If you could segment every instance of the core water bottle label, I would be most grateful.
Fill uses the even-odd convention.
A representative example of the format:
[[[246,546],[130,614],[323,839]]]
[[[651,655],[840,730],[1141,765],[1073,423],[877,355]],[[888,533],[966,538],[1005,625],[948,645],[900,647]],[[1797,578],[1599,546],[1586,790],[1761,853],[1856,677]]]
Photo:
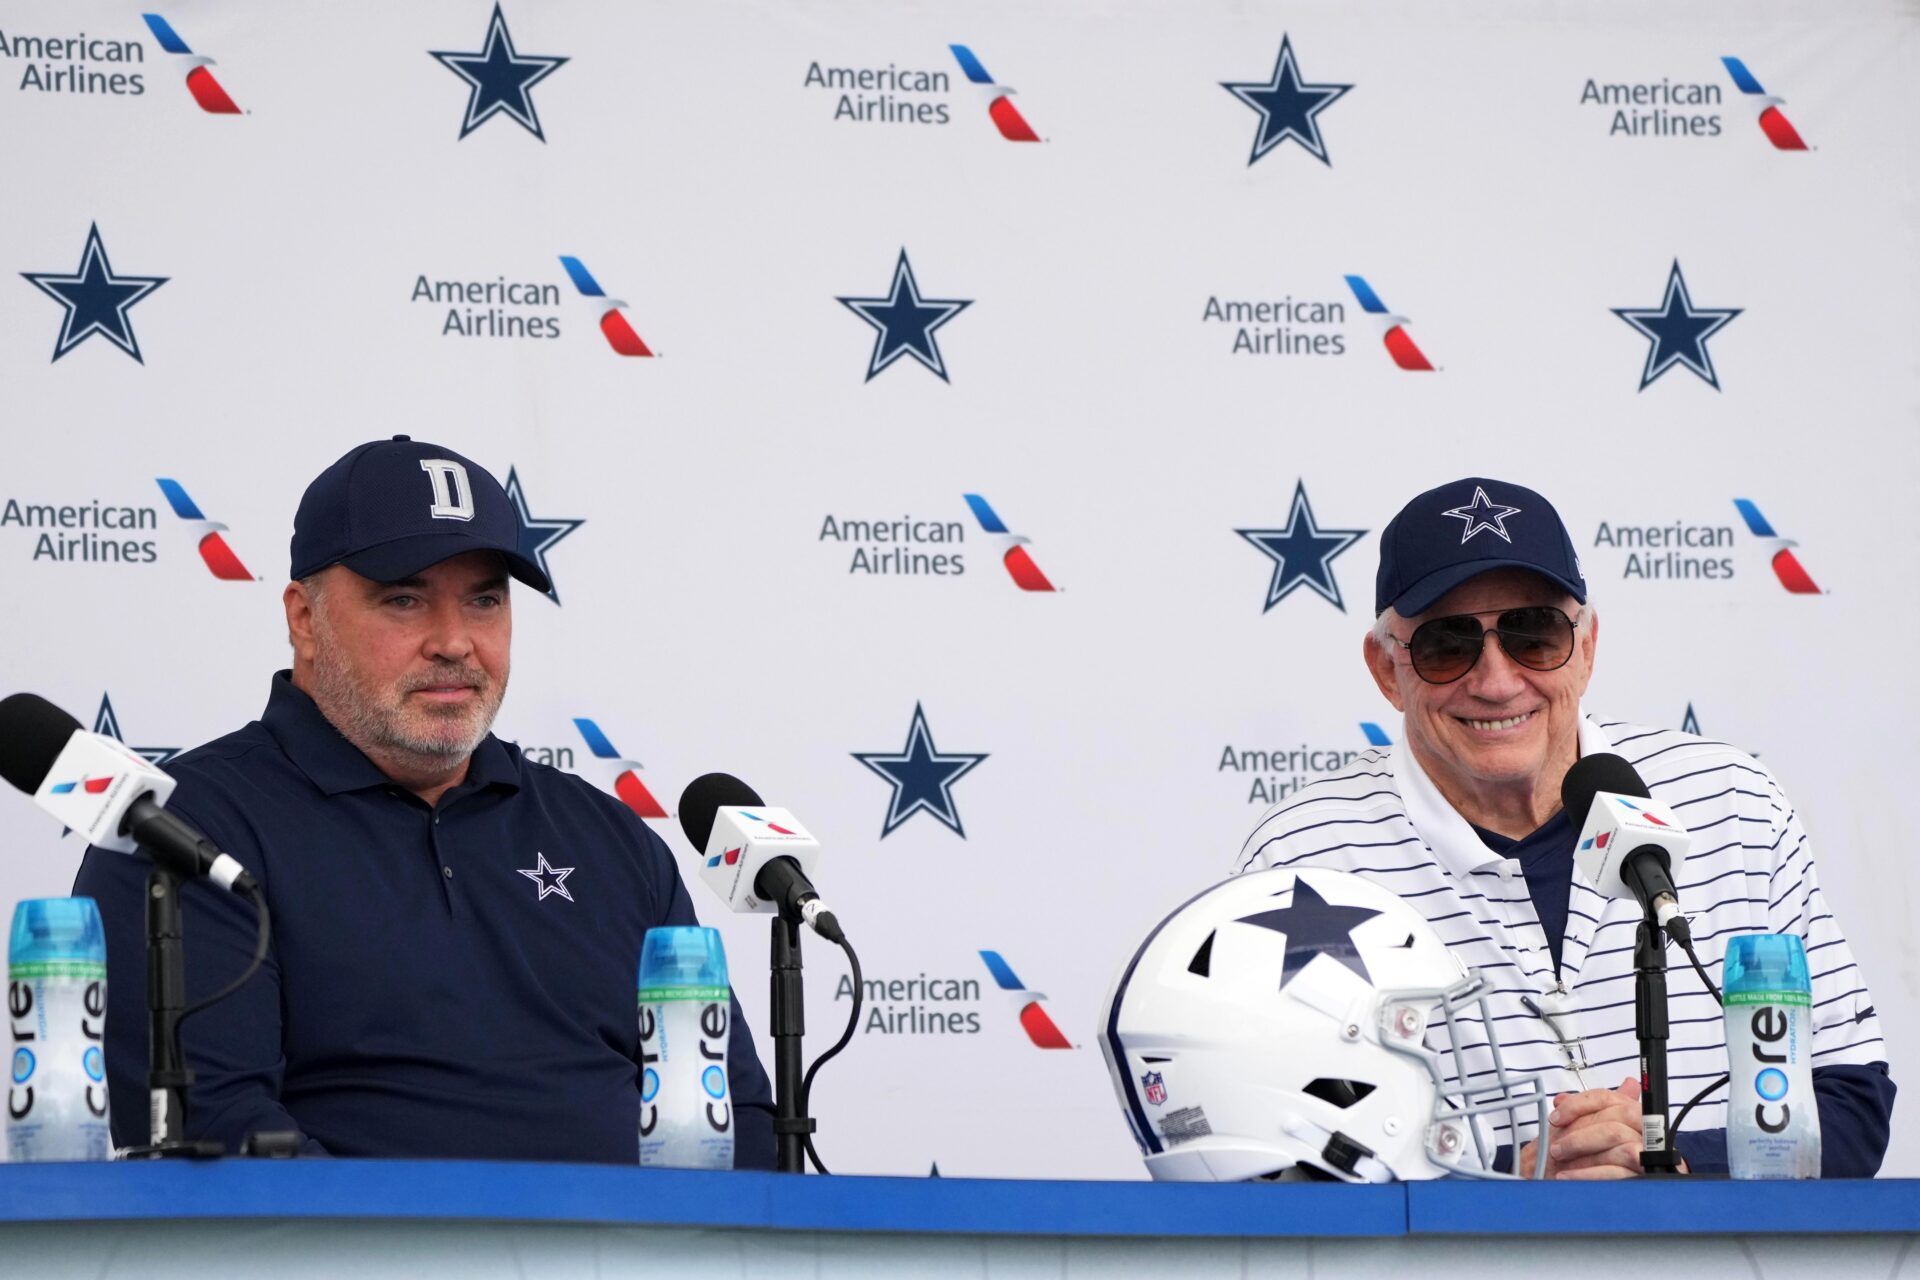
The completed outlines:
[[[637,1003],[642,1005],[673,1001],[693,1001],[702,1002],[727,1001],[731,996],[730,988],[725,986],[665,986],[661,987],[642,987],[638,989]]]
[[[733,1123],[727,1067],[731,1014],[726,989],[720,987],[708,1001],[675,1000],[646,1002],[639,1006],[640,1058],[639,1158],[644,1166],[716,1169],[732,1168],[734,1150]]]
[[[1726,1118],[1730,1175],[1737,1180],[1817,1178],[1820,1170],[1821,1148],[1817,1101],[1813,1089],[1808,1036],[1811,1013],[1806,994],[1773,992],[1760,999],[1728,1001],[1726,1022],[1731,1084]]]
[[[1749,991],[1729,991],[1724,993],[1723,1002],[1726,1006],[1771,1004],[1811,1008],[1811,993],[1798,991],[1782,991],[1753,990]]]
[[[9,978],[13,981],[35,981],[45,979],[72,979],[85,982],[106,981],[105,964],[85,959],[69,960],[52,960],[18,961],[9,964]]]
[[[7,1084],[6,1139],[9,1161],[89,1160],[109,1158],[108,1092],[103,1052],[106,988],[98,963],[36,960],[10,964],[6,1008],[11,1043]]]

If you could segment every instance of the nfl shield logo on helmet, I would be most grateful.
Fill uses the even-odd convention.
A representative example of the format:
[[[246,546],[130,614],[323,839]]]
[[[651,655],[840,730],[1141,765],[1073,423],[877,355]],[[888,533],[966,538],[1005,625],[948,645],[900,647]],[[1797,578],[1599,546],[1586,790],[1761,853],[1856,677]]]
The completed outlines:
[[[1145,1099],[1150,1105],[1159,1106],[1164,1105],[1167,1100],[1167,1092],[1162,1072],[1146,1072],[1142,1079]]]

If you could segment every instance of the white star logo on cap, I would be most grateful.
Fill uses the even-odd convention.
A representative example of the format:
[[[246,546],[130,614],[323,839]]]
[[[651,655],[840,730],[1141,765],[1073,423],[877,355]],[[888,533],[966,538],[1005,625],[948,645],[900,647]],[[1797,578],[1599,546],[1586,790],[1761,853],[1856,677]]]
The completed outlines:
[[[1445,517],[1461,519],[1466,526],[1461,538],[1462,545],[1481,531],[1490,531],[1509,543],[1513,542],[1503,523],[1507,517],[1520,513],[1521,509],[1497,503],[1490,499],[1482,487],[1476,486],[1472,503],[1442,512]]]
[[[539,887],[538,900],[542,900],[551,893],[556,893],[569,901],[575,901],[563,882],[576,868],[556,868],[550,865],[542,852],[537,857],[537,867],[533,869],[517,869],[518,873],[535,881]]]

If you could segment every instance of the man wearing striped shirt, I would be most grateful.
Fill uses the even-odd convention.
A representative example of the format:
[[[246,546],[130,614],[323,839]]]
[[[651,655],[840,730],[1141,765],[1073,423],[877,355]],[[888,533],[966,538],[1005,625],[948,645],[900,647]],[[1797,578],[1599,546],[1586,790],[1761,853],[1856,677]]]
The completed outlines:
[[[1375,624],[1363,643],[1366,662],[1384,696],[1405,716],[1400,746],[1374,750],[1265,813],[1239,856],[1235,870],[1319,866],[1361,873],[1415,905],[1490,989],[1489,1005],[1507,1066],[1540,1072],[1557,1096],[1548,1133],[1548,1176],[1579,1180],[1638,1174],[1641,1142],[1632,960],[1639,905],[1598,895],[1574,863],[1578,824],[1560,807],[1561,780],[1579,757],[1608,751],[1624,756],[1693,833],[1693,849],[1675,876],[1702,963],[1716,972],[1728,938],[1743,932],[1793,932],[1803,937],[1813,981],[1813,1074],[1823,1138],[1823,1177],[1872,1176],[1886,1151],[1894,1091],[1871,995],[1817,882],[1811,844],[1790,802],[1766,768],[1738,749],[1682,732],[1641,727],[1585,714],[1580,702],[1592,674],[1599,630],[1572,542],[1555,509],[1537,492],[1501,481],[1468,477],[1412,499],[1382,533]],[[1728,1069],[1721,1011],[1696,974],[1684,965],[1669,969],[1670,1078],[1675,1109]],[[1693,1173],[1726,1171],[1725,1090],[1694,1107],[1673,1142]],[[1463,1028],[1470,1076],[1493,1074],[1484,1027]],[[1520,1167],[1530,1168],[1535,1132],[1501,1130],[1501,1143],[1522,1145]]]

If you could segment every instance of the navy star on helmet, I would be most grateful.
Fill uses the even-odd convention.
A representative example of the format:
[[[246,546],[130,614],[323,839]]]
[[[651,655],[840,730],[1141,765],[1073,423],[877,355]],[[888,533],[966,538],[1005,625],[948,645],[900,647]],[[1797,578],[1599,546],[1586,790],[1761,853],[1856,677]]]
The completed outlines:
[[[1347,871],[1278,868],[1234,878],[1204,891],[1161,921],[1133,951],[1110,993],[1101,1043],[1112,1083],[1150,1174],[1157,1181],[1226,1181],[1306,1176],[1372,1183],[1448,1176],[1496,1177],[1495,1151],[1545,1130],[1549,1101],[1540,1076],[1510,1067],[1486,1004],[1488,979],[1469,971],[1416,909],[1389,891]]]

